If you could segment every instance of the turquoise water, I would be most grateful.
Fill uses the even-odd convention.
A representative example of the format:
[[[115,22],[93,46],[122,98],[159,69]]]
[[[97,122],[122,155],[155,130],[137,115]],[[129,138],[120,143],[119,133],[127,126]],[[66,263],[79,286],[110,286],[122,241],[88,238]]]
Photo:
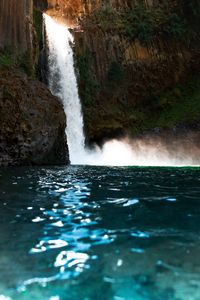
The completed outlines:
[[[184,168],[123,168],[75,167],[37,168],[20,168],[1,171],[0,182],[1,186],[0,197],[0,300],[104,300],[200,300],[200,169]]]

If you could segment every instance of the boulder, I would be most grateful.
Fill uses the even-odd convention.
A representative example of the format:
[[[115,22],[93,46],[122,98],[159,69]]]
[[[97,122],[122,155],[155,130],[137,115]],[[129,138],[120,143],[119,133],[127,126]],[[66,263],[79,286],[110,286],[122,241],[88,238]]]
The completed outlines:
[[[21,165],[52,165],[67,164],[69,160],[65,131],[66,123],[66,117],[62,105],[57,98],[53,96],[44,84],[36,80],[31,79],[26,75],[16,70],[0,70],[0,153],[0,166]]]

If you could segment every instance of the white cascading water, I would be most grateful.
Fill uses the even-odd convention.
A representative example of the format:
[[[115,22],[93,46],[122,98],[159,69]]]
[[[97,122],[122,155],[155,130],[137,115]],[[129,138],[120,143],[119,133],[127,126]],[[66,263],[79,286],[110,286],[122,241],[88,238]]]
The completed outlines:
[[[81,105],[78,93],[77,83],[75,73],[74,66],[73,51],[71,45],[73,42],[73,38],[70,32],[66,26],[57,22],[48,15],[44,14],[44,18],[46,30],[49,55],[48,54],[49,74],[49,85],[51,92],[62,100],[67,118],[67,123],[66,132],[69,150],[70,160],[72,164],[79,163],[80,158],[83,157],[85,140],[83,130],[83,119],[81,109]]]
[[[46,31],[48,47],[49,81],[49,86],[52,93],[56,96],[60,98],[63,104],[67,119],[67,125],[66,132],[68,144],[70,160],[72,164],[105,165],[122,166],[132,165],[155,166],[166,166],[189,165],[193,165],[194,162],[190,155],[186,155],[182,151],[182,146],[180,143],[180,149],[176,152],[172,154],[166,149],[165,145],[160,142],[150,141],[146,142],[142,140],[136,141],[131,141],[127,139],[121,140],[112,140],[104,144],[101,150],[97,145],[95,149],[91,150],[85,148],[85,140],[83,128],[83,118],[81,108],[81,104],[78,93],[77,83],[74,66],[73,52],[72,48],[73,38],[68,28],[65,24],[58,23],[56,20],[45,14],[44,15],[44,19]]]

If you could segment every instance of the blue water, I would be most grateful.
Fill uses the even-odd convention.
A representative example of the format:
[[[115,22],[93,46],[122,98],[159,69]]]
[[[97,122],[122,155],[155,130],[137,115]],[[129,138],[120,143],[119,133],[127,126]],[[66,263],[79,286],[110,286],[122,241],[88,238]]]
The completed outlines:
[[[200,300],[200,169],[184,168],[119,168],[85,167],[70,167],[38,168],[20,168],[1,171],[0,180],[1,189],[0,194],[0,300],[121,300]]]

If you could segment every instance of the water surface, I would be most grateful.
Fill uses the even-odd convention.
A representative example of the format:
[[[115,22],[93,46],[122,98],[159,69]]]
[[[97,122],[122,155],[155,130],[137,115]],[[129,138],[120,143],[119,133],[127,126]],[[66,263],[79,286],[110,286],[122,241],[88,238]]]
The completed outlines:
[[[1,186],[0,197],[0,300],[110,300],[200,300],[200,292],[200,170],[189,168],[128,168],[80,167],[71,167],[39,168],[20,168],[1,171],[0,182]]]

